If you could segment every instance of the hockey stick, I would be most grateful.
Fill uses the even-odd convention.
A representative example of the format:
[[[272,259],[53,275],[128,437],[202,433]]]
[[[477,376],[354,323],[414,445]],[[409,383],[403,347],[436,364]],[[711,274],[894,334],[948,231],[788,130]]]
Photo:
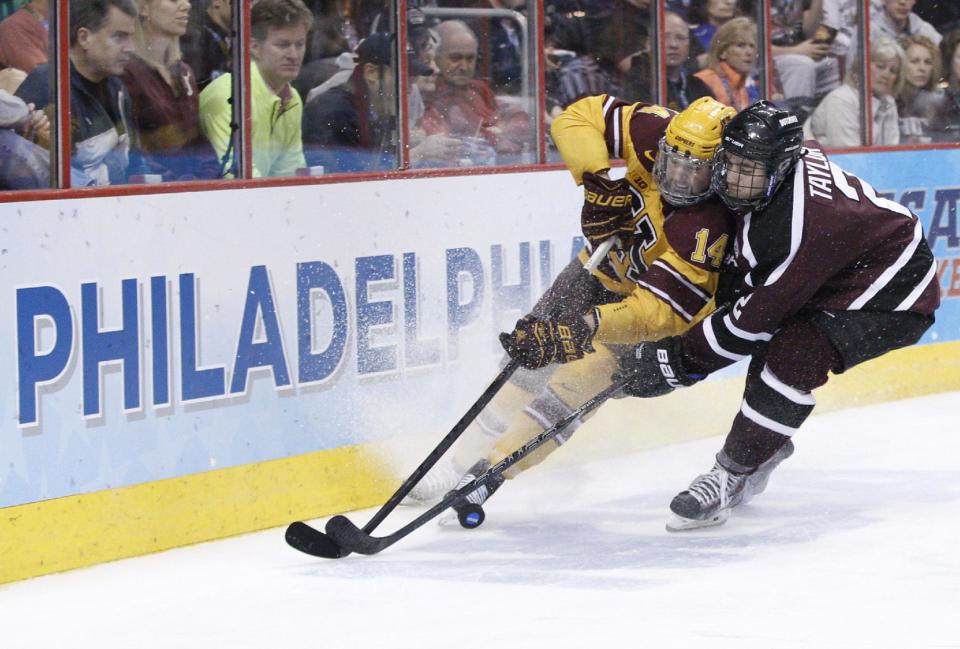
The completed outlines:
[[[364,527],[362,531],[369,535],[403,499],[459,437],[486,406],[512,375],[519,366],[519,361],[511,359],[487,389],[420,465],[407,479]],[[342,548],[326,534],[300,521],[295,521],[288,526],[285,535],[286,542],[292,547],[310,555],[326,558],[340,558],[351,552]],[[584,266],[585,270],[590,271],[605,257],[617,240],[611,237],[597,246]]]
[[[393,533],[383,537],[372,537],[368,531],[360,529],[346,517],[337,515],[328,521],[326,527],[326,535],[346,553],[354,552],[367,555],[375,554],[395,543],[437,516],[451,506],[508,469],[521,460],[528,454],[553,438],[572,422],[595,409],[622,388],[625,382],[618,382],[605,389],[518,449],[488,469],[469,483],[447,494],[442,501]]]
[[[366,533],[372,532],[389,513],[393,510],[461,435],[509,379],[520,365],[518,360],[512,358],[477,400],[450,431],[363,528]],[[325,534],[297,520],[288,526],[285,536],[287,543],[296,549],[311,555],[327,558],[337,558],[345,556],[343,549]]]

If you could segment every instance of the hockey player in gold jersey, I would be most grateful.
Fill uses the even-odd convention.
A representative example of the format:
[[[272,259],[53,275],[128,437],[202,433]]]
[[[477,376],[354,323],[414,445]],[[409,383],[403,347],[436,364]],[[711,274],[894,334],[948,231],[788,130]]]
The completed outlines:
[[[553,122],[552,136],[575,181],[585,187],[581,226],[589,242],[578,258],[565,268],[529,314],[517,322],[514,331],[500,335],[503,347],[527,369],[518,371],[464,437],[456,455],[465,465],[480,457],[461,479],[461,485],[566,415],[609,384],[620,351],[630,345],[685,331],[711,311],[721,264],[733,223],[722,203],[709,197],[710,161],[723,128],[735,112],[710,98],[699,99],[678,115],[660,106],[626,103],[605,95],[584,98],[571,105]],[[475,491],[456,507],[462,525],[472,527],[483,521],[481,505],[503,480]],[[558,443],[542,446],[505,475],[509,478],[540,461],[568,439],[577,427],[573,424],[554,439]],[[618,244],[590,274],[581,268],[594,247],[613,236]],[[607,176],[612,158],[626,160],[626,177],[614,181]]]

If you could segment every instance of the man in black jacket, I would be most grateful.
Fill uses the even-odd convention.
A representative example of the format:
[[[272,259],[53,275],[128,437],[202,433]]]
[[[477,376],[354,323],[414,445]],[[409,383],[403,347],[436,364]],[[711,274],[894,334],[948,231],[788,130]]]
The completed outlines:
[[[129,153],[132,138],[129,97],[120,77],[133,51],[132,39],[137,10],[132,0],[72,0],[70,4],[71,121],[72,165],[100,186],[127,182]],[[50,66],[45,64],[34,70],[19,87],[16,94],[26,102],[34,104],[37,109],[45,109],[50,103]]]
[[[727,124],[713,164],[712,187],[738,219],[733,261],[739,282],[732,299],[684,335],[641,344],[622,360],[619,378],[629,379],[624,392],[641,397],[659,396],[691,384],[740,359],[751,357],[742,404],[713,467],[671,501],[674,517],[666,527],[674,531],[724,523],[734,507],[762,491],[773,468],[793,452],[792,437],[816,405],[811,391],[827,383],[829,373],[839,374],[863,362],[917,342],[932,323],[940,300],[935,261],[918,218],[904,206],[878,196],[870,184],[830,162],[816,141],[802,142],[802,129],[795,115],[760,101],[743,111]]]

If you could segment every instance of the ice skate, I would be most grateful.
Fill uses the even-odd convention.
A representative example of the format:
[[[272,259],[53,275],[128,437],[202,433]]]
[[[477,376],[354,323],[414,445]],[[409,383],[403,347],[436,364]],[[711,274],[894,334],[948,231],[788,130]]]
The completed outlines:
[[[451,461],[437,464],[414,486],[403,500],[401,504],[414,506],[421,505],[432,505],[440,501],[443,495],[455,487],[459,479],[460,473]]]
[[[666,524],[667,531],[679,531],[719,525],[725,523],[733,508],[748,501],[765,490],[770,475],[777,465],[793,453],[793,442],[789,440],[772,457],[751,472],[736,470],[735,463],[728,459],[721,450],[711,471],[696,478],[687,489],[675,496],[670,505],[673,515]]]
[[[461,526],[468,529],[479,527],[485,519],[485,513],[482,506],[503,483],[505,478],[501,475],[493,478],[456,503],[449,511],[438,519],[439,525],[448,525],[457,520]],[[454,489],[459,489],[465,486],[489,469],[491,465],[489,461],[485,459],[476,462],[462,477]]]

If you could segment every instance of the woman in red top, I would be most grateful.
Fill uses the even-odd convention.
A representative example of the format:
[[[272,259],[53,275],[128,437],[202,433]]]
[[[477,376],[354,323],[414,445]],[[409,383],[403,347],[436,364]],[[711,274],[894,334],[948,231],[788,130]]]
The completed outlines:
[[[757,38],[756,25],[748,18],[742,17],[731,20],[718,29],[711,43],[707,58],[708,67],[694,75],[706,83],[717,100],[740,111],[750,104],[746,83],[756,61],[757,53]]]
[[[220,167],[213,149],[200,131],[199,118],[199,88],[191,68],[181,59],[180,38],[187,30],[190,6],[189,0],[138,0],[140,16],[135,42],[136,52],[123,77],[131,98],[133,119],[139,142],[134,139],[134,149],[131,153],[131,174],[160,174],[165,181],[218,177]]]

